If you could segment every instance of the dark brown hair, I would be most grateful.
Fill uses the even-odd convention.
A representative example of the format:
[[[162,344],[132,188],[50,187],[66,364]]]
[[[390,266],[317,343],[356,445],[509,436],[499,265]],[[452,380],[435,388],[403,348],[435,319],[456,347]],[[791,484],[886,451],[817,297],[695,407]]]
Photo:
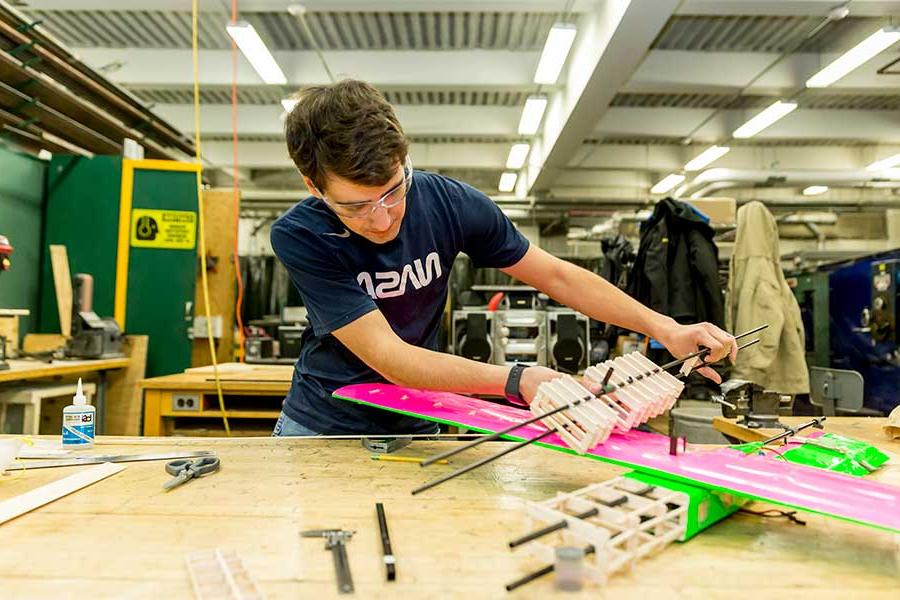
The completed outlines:
[[[301,173],[310,178],[319,190],[324,190],[327,175],[337,176],[361,185],[374,186],[384,185],[397,174],[398,163],[405,161],[409,144],[392,107],[377,89],[365,82],[348,79],[329,85],[315,86],[304,89],[295,96],[298,102],[286,119],[285,130],[287,145],[290,156]]]

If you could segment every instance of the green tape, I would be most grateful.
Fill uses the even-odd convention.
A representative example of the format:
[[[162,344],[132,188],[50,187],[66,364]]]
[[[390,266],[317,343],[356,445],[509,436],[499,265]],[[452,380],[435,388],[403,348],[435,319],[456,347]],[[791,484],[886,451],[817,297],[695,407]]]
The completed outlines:
[[[647,484],[686,494],[689,498],[689,505],[685,533],[681,541],[686,541],[712,525],[736,512],[744,505],[748,503],[746,499],[734,495],[714,492],[708,488],[638,471],[634,471],[622,475],[628,478],[637,480]]]

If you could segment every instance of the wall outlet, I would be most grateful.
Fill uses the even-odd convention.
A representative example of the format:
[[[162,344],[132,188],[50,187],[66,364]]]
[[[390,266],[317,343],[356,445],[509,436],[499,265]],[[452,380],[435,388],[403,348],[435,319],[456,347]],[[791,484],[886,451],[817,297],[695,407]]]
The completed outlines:
[[[173,394],[172,399],[172,411],[190,411],[199,412],[201,409],[200,394]]]
[[[208,335],[205,316],[194,316],[192,331],[194,338],[201,338],[206,339]],[[213,338],[221,338],[223,334],[223,317],[220,315],[212,315],[210,320]]]

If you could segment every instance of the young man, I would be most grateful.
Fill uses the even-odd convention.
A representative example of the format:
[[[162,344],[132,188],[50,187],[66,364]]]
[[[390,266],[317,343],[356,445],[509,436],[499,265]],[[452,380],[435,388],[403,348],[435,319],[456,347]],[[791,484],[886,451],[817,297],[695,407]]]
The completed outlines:
[[[713,361],[736,353],[736,345],[731,335],[708,323],[684,326],[645,307],[599,277],[530,245],[488,197],[467,185],[439,175],[413,170],[407,139],[391,106],[375,88],[357,80],[305,89],[285,122],[288,150],[313,196],[295,205],[275,222],[270,236],[275,253],[285,265],[308,310],[309,327],[305,332],[291,387],[274,433],[280,435],[430,433],[437,430],[434,424],[330,398],[332,391],[343,385],[386,380],[403,386],[466,393],[492,394],[530,403],[540,383],[561,375],[546,367],[512,367],[484,364],[438,351],[438,332],[447,296],[449,273],[457,253],[466,252],[476,267],[495,267],[590,317],[652,336],[678,357],[695,351],[700,345],[711,348]],[[708,367],[704,374],[718,381],[718,376]]]

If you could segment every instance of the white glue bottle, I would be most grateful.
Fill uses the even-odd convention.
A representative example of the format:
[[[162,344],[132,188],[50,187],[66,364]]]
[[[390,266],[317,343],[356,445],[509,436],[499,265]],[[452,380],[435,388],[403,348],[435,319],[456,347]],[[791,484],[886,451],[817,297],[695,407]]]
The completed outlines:
[[[79,377],[76,394],[73,398],[73,404],[65,407],[63,411],[62,436],[62,446],[72,449],[92,448],[94,444],[96,411],[94,406],[87,404],[87,399],[83,392],[81,379]]]

